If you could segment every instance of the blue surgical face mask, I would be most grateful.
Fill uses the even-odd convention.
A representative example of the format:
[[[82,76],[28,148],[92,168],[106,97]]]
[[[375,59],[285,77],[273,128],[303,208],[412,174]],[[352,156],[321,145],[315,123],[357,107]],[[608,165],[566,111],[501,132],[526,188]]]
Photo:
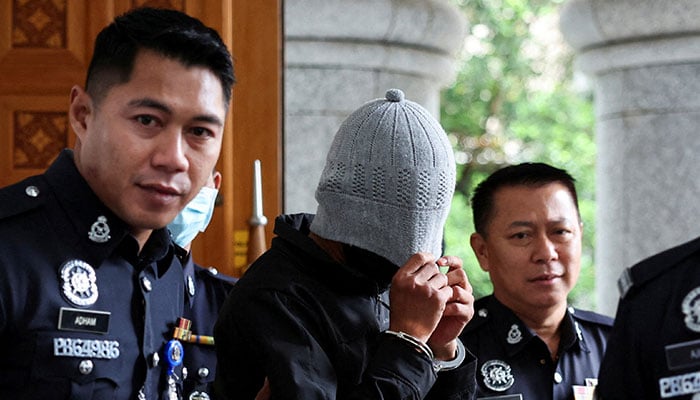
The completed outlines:
[[[183,248],[190,243],[196,236],[199,232],[203,232],[210,222],[213,212],[218,190],[210,187],[203,187],[200,191],[175,218],[168,226],[170,232],[174,242]]]

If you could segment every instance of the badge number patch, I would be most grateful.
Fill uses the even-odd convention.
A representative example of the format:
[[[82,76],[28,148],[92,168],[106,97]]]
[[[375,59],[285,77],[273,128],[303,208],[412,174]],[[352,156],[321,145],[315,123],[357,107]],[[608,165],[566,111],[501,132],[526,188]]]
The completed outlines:
[[[685,374],[662,378],[658,381],[661,398],[669,398],[691,394],[700,393],[700,372],[696,372]]]
[[[116,359],[120,356],[119,342],[112,340],[98,340],[74,338],[53,338],[54,350],[54,356],[63,357],[93,358],[108,359]]]

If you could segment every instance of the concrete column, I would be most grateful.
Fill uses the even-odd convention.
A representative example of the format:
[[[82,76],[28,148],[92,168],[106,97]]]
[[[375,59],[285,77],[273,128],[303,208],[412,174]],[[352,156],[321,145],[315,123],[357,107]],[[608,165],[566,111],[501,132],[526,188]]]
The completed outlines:
[[[364,102],[384,96],[386,90],[394,87],[403,89],[408,98],[421,104],[435,115],[439,117],[439,90],[453,81],[455,74],[455,54],[463,42],[467,26],[462,13],[447,0],[286,0],[284,4],[285,50],[284,189],[285,212],[314,212],[316,208],[314,192],[325,162],[325,155],[342,120]]]
[[[597,171],[596,265],[597,303],[600,312],[614,314],[619,296],[615,283],[623,269],[650,255],[700,235],[700,2],[696,0],[569,0],[561,10],[561,28],[565,37],[577,52],[576,67],[591,77],[593,82],[596,114]]]

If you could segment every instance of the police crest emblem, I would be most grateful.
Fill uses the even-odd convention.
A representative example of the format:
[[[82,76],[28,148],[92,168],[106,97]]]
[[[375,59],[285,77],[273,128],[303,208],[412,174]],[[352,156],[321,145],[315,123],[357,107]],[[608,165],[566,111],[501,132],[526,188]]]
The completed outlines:
[[[96,273],[92,266],[86,262],[78,259],[73,259],[64,263],[60,270],[60,275],[62,282],[62,293],[67,300],[75,305],[85,307],[93,305],[97,301],[98,295],[98,289],[96,283]]]
[[[110,228],[107,223],[107,219],[103,216],[99,216],[95,222],[91,226],[90,232],[88,234],[90,240],[97,243],[105,243],[111,238],[110,233]]]
[[[682,301],[682,311],[685,316],[684,322],[687,328],[695,332],[700,332],[700,287],[697,287],[688,293]]]
[[[522,339],[522,333],[519,328],[518,324],[513,324],[510,329],[507,336],[507,342],[510,344],[515,344],[519,343]]]
[[[514,378],[511,371],[511,367],[503,361],[499,360],[490,360],[483,364],[480,370],[483,378],[483,382],[486,387],[494,391],[501,392],[506,390],[513,386],[514,382]]]

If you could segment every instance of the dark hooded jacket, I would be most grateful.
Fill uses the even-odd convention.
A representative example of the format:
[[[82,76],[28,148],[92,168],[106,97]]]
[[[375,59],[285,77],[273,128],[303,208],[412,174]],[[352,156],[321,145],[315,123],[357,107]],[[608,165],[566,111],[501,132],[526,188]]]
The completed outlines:
[[[468,357],[458,369],[436,373],[429,358],[404,341],[382,333],[389,325],[388,287],[397,268],[351,267],[335,262],[308,237],[312,215],[299,214],[277,217],[272,247],[256,261],[234,287],[221,312],[214,332],[219,363],[215,387],[221,399],[253,399],[266,376],[269,380],[273,399],[419,399],[427,398],[448,399],[471,399],[474,392],[474,358]]]

